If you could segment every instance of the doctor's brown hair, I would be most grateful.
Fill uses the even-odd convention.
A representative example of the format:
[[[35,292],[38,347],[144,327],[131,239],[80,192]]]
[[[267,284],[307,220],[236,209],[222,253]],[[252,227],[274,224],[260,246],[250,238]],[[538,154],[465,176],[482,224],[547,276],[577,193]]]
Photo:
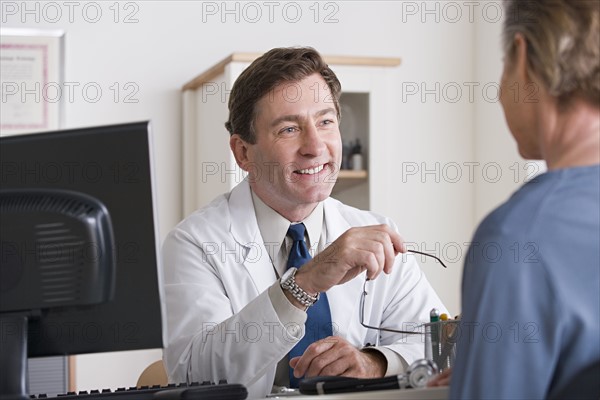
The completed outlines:
[[[310,47],[291,47],[289,48],[274,48],[255,60],[251,65],[242,72],[235,82],[231,91],[228,105],[229,109],[229,120],[224,124],[230,135],[237,134],[247,143],[254,144],[256,140],[254,124],[257,112],[256,105],[261,99],[277,86],[283,83],[292,83],[300,81],[316,73],[320,74],[328,86],[336,110],[338,121],[340,117],[339,99],[341,94],[341,85],[335,74],[328,66],[317,51]]]
[[[528,69],[543,82],[549,93],[565,106],[572,98],[581,97],[594,106],[600,106],[600,0],[510,0],[505,3],[505,19],[503,32],[504,52],[509,62],[514,53],[514,38],[516,33],[522,34],[527,44]]]

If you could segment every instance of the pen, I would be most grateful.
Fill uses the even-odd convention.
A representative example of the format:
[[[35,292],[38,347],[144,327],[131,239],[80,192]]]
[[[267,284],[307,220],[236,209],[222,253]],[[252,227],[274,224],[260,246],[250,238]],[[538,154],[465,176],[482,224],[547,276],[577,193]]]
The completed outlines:
[[[433,308],[430,312],[431,336],[432,355],[432,359],[438,366],[442,365],[439,363],[440,351],[439,328],[440,314],[438,308]]]

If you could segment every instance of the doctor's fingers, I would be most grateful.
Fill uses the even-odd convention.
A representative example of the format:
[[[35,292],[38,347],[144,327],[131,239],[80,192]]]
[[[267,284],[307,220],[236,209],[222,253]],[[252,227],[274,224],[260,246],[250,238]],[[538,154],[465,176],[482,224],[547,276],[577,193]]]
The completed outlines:
[[[369,270],[371,274],[377,274],[379,269],[383,269],[386,257],[384,247],[380,242],[366,239],[352,243],[336,241],[327,247],[323,252],[319,253],[313,258],[312,263],[319,266],[315,268],[324,280],[333,279],[332,285],[338,284],[342,276],[348,273],[354,274],[353,269],[363,267]]]
[[[388,235],[379,228],[370,227],[369,231],[364,230],[351,232],[345,236],[338,239],[322,252],[316,255],[312,261],[313,267],[301,272],[311,272],[313,285],[319,291],[325,291],[335,285],[344,283],[360,274],[366,269],[368,279],[374,279],[383,271],[390,273],[394,264],[396,252]]]
[[[406,247],[403,239],[398,232],[386,224],[383,224],[374,226],[374,230],[375,230],[380,234],[373,238],[382,242],[386,242],[390,241],[394,252],[394,254],[402,253],[406,252]]]
[[[305,375],[308,368],[313,360],[314,359],[335,346],[342,338],[335,336],[330,336],[317,341],[308,346],[302,356],[290,360],[290,365],[294,370],[294,375],[297,377],[301,377]]]
[[[361,363],[359,350],[345,341],[340,341],[335,346],[313,358],[305,373],[305,377],[322,376],[336,376],[349,375],[351,371],[358,367]]]
[[[352,267],[359,268],[367,268],[367,277],[370,279],[375,279],[379,274],[382,271],[389,274],[392,270],[395,260],[396,254],[390,242],[383,242],[375,240],[366,240],[361,243],[355,248],[349,250],[349,254],[346,259]]]
[[[386,273],[390,273],[394,264],[397,252],[396,252],[392,243],[388,238],[384,237],[380,237],[365,241],[361,247],[365,250],[373,252],[376,257],[381,268]]]
[[[353,258],[354,263],[354,267],[359,269],[361,273],[363,269],[368,270],[366,274],[368,279],[372,280],[376,278],[384,268],[385,264],[385,258],[382,252],[366,250],[357,250]]]
[[[313,259],[315,266],[314,271],[319,277],[316,281],[320,289],[319,291],[324,291],[335,285],[342,284],[362,273],[366,268],[368,279],[374,279],[383,270],[385,263],[385,257],[382,251],[373,251],[373,248],[379,246],[379,250],[383,249],[380,245],[370,246],[370,249],[365,249],[364,243],[362,248],[337,248],[334,243],[325,251]]]
[[[379,258],[383,252],[385,261],[382,265],[386,273],[390,273],[397,253],[405,251],[405,246],[399,234],[387,225],[377,225],[375,226],[359,227],[350,229],[332,244],[342,250],[360,249],[373,252]]]
[[[406,248],[403,240],[399,233],[387,224],[381,224],[379,225],[375,225],[351,228],[346,232],[349,236],[358,238],[376,240],[385,243],[390,242],[395,253],[406,252]]]

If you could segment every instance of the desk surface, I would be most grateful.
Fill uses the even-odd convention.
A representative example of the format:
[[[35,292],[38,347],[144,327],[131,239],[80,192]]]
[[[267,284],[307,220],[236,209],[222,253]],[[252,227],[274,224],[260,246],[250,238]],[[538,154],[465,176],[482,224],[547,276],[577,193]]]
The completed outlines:
[[[413,389],[386,390],[336,394],[315,396],[295,395],[291,396],[271,397],[269,398],[288,400],[306,400],[310,399],[315,400],[316,398],[326,400],[354,400],[362,399],[385,400],[430,400],[446,400],[448,397],[448,387],[434,387],[436,388]]]

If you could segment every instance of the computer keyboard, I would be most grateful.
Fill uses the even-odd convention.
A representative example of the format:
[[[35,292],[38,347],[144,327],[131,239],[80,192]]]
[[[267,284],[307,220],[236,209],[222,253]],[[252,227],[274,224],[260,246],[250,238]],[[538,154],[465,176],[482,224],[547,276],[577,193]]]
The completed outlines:
[[[52,397],[42,394],[35,396],[31,396],[31,399],[77,400],[145,400],[149,399],[164,400],[174,400],[178,399],[187,400],[242,400],[247,398],[248,394],[246,387],[240,384],[231,384],[221,380],[217,383],[206,381],[201,383],[196,382],[189,384],[170,384],[166,386],[162,386],[119,388],[113,391],[109,389],[73,392]]]

